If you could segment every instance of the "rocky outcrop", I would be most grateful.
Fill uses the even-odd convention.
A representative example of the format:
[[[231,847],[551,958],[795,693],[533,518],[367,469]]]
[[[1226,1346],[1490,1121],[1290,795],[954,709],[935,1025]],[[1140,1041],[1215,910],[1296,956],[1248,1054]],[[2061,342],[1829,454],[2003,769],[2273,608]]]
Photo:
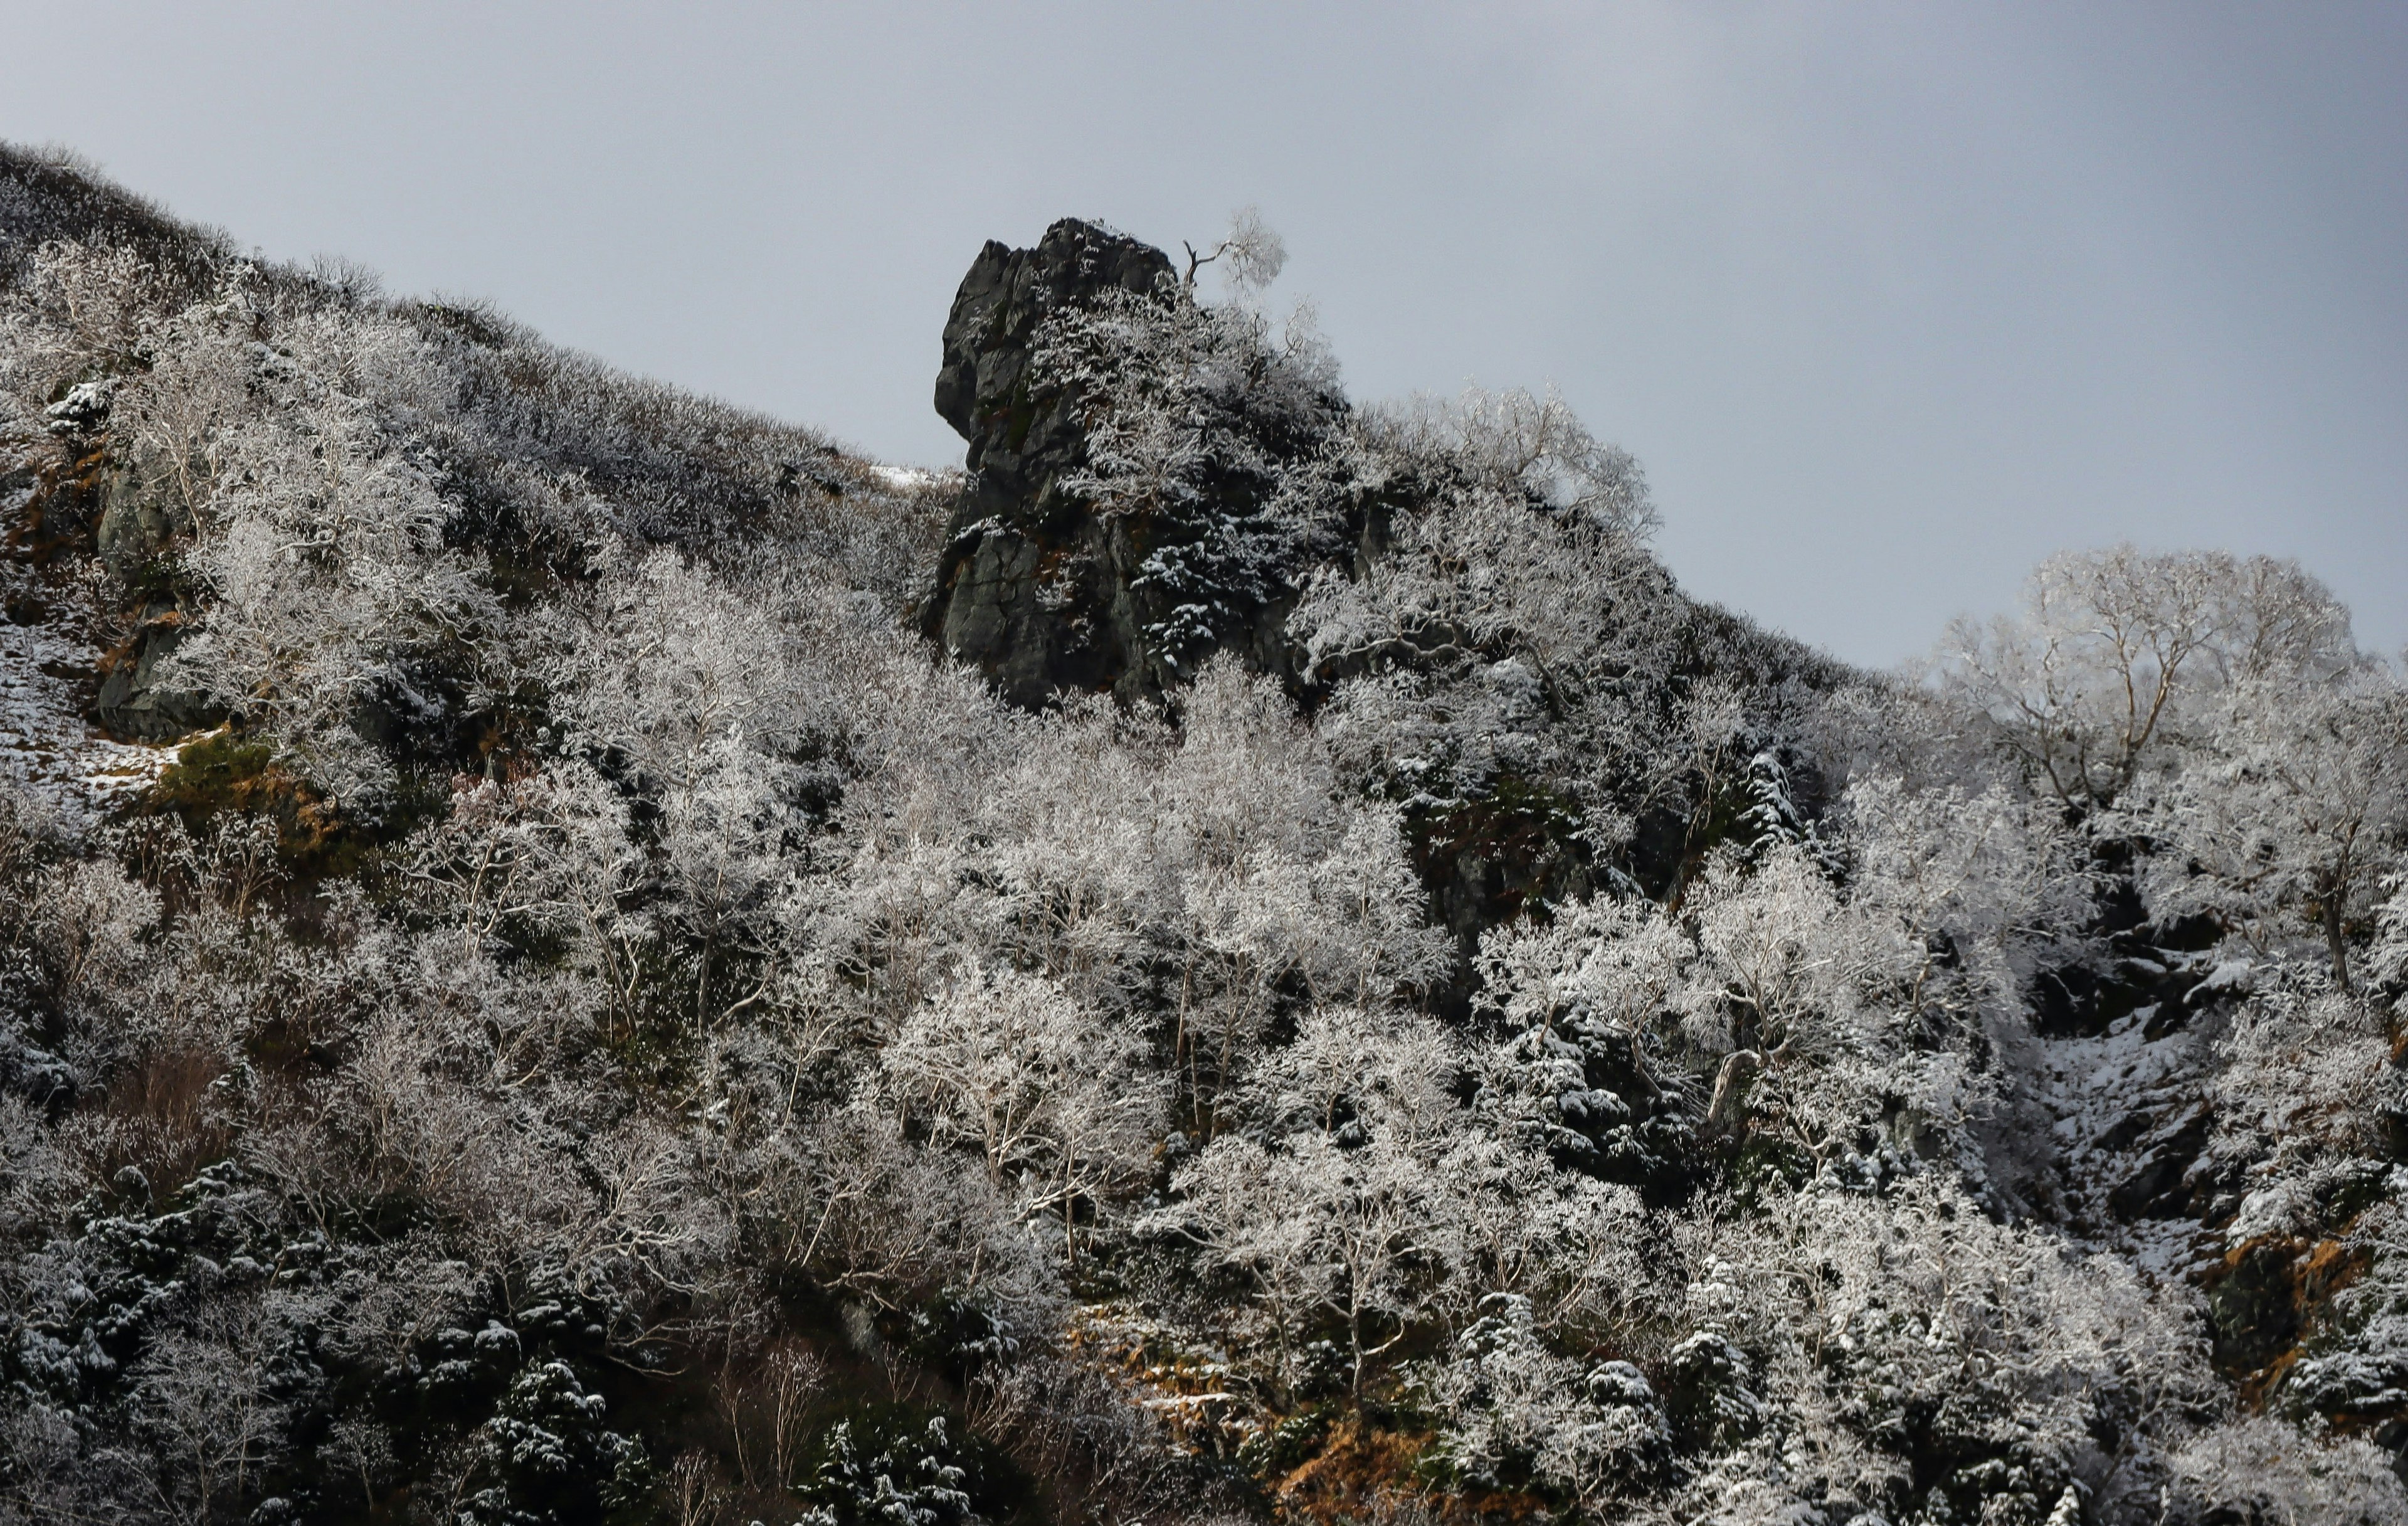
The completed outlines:
[[[46,546],[95,551],[120,587],[132,590],[134,632],[125,643],[101,659],[93,718],[118,739],[168,741],[217,723],[224,714],[198,693],[168,683],[168,658],[184,634],[191,610],[169,564],[169,554],[194,528],[159,464],[125,451],[108,432],[112,386],[88,382],[48,409],[47,426],[78,464],[71,473],[38,489],[26,521],[38,531],[26,550],[39,557]]]
[[[1064,219],[1050,227],[1033,250],[988,241],[961,284],[943,332],[943,358],[934,395],[937,410],[968,442],[966,485],[953,519],[924,628],[953,655],[983,669],[1016,704],[1041,705],[1056,689],[1140,691],[1146,687],[1140,634],[1146,617],[1130,587],[1143,555],[1129,525],[1094,517],[1063,482],[1087,457],[1080,394],[1038,374],[1031,361],[1039,325],[1050,313],[1112,291],[1181,301],[1170,262],[1160,251],[1092,223]]]
[[[1096,224],[1066,218],[1054,223],[1033,250],[1014,250],[990,239],[963,280],[943,331],[943,359],[935,392],[935,409],[969,444],[966,465],[993,501],[1044,499],[1054,477],[1083,460],[1084,436],[1076,419],[1077,395],[1047,388],[1030,374],[1033,343],[1040,320],[1061,307],[1092,302],[1106,290],[1173,299],[1174,270],[1163,252]]]
[[[168,659],[184,632],[180,615],[171,605],[151,607],[131,645],[115,658],[102,677],[93,715],[108,731],[118,737],[148,741],[173,741],[224,720],[224,712],[197,692],[167,682]]]
[[[1291,659],[1284,621],[1294,601],[1279,554],[1271,577],[1215,578],[1231,560],[1214,536],[1259,524],[1260,484],[1210,477],[1196,485],[1200,516],[1097,512],[1069,483],[1089,460],[1085,414],[1096,400],[1035,364],[1046,319],[1065,310],[1133,297],[1170,314],[1194,299],[1162,252],[1096,224],[1064,219],[1025,251],[989,241],[964,280],[948,319],[935,407],[968,443],[968,476],[923,619],[925,634],[989,675],[1012,702],[1035,708],[1058,692],[1110,692],[1125,700],[1165,696],[1213,650],[1237,649],[1256,670],[1285,672]],[[1252,426],[1242,416],[1223,416],[1221,425],[1242,431]],[[1281,456],[1294,442],[1265,441],[1267,456]]]
[[[112,464],[102,477],[100,511],[94,529],[94,548],[112,574],[130,583],[143,583],[147,570],[180,540],[189,538],[194,528],[190,515],[174,499],[165,471],[140,458]]]
[[[111,657],[103,676],[93,714],[103,727],[121,737],[152,741],[171,740],[216,724],[225,714],[198,692],[168,683],[169,657],[184,635],[192,612],[174,578],[163,575],[163,558],[194,529],[189,517],[165,489],[163,472],[137,459],[111,468],[107,476],[93,540],[101,559],[124,585],[143,592],[140,622],[130,645]]]

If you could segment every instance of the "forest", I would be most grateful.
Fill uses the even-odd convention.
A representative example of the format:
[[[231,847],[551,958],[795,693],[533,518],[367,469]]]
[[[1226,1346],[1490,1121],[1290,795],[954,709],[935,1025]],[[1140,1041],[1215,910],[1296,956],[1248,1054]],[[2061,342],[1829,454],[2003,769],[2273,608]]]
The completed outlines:
[[[885,467],[807,429],[617,371],[479,306],[394,296],[359,266],[275,265],[117,186],[65,151],[0,148],[0,1521],[799,1526],[1680,1523],[1684,1526],[2254,1526],[2408,1520],[2408,679],[2307,569],[2214,550],[2076,549],[2033,569],[2014,610],[1950,626],[1914,670],[1865,672],[1684,593],[1650,547],[1657,514],[1640,465],[1541,392],[1358,401],[1304,311],[1272,304],[1281,244],[1253,215],[1176,258],[1088,222],[979,253],[945,328],[936,405],[968,442],[959,472]]]

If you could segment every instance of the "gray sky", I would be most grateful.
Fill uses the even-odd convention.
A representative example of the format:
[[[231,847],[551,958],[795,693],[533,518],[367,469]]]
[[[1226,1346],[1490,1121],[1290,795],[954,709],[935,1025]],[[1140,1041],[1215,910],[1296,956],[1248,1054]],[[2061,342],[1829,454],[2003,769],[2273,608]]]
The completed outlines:
[[[609,361],[806,423],[893,461],[958,462],[960,446],[929,408],[940,325],[955,284],[984,238],[1026,244],[1056,215],[1096,216],[1171,248],[1257,203],[1292,253],[1274,300],[1312,299],[1357,397],[1553,382],[1592,426],[1646,464],[1665,522],[1660,546],[1687,586],[1859,661],[1885,665],[1924,651],[1950,614],[2001,607],[2031,563],[2058,547],[2131,540],[2297,554],[2352,602],[2362,641],[2396,651],[2408,626],[2408,6],[1117,5],[106,5],[12,7],[0,137],[77,146],[122,181],[279,258],[337,252],[383,270],[393,290],[474,295]]]

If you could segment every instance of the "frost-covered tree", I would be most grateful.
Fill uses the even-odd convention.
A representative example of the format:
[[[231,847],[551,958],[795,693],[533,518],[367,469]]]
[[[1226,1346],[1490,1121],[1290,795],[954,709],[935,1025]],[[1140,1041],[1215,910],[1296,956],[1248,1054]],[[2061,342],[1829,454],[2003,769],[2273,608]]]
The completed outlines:
[[[1655,513],[1635,462],[1590,436],[1557,397],[1472,392],[1452,407],[1427,403],[1365,421],[1358,472],[1413,505],[1385,520],[1386,554],[1353,571],[1329,567],[1316,573],[1288,623],[1317,682],[1342,685],[1333,720],[1369,768],[1385,775],[1407,764],[1415,787],[1484,792],[1497,773],[1558,770],[1602,804],[1600,774],[1629,762],[1641,739],[1629,722],[1636,673],[1660,670],[1666,662],[1660,569],[1643,550]]]
[[[1206,252],[1198,252],[1192,244],[1184,246],[1188,259],[1184,281],[1192,290],[1199,267],[1226,259],[1227,279],[1240,292],[1258,291],[1273,282],[1284,266],[1286,256],[1283,239],[1264,222],[1257,209],[1250,206],[1234,212],[1227,234]]]
[[[1293,1135],[1274,1150],[1245,1138],[1225,1137],[1179,1174],[1177,1185],[1196,1210],[1198,1240],[1214,1257],[1252,1283],[1276,1340],[1282,1378],[1287,1381],[1299,1339],[1325,1319],[1334,1321],[1345,1340],[1352,1387],[1360,1389],[1369,1361],[1397,1346],[1428,1304],[1431,1277],[1443,1270],[1452,1248],[1446,1216],[1431,1213],[1439,1188],[1428,1162],[1404,1142],[1383,1132],[1349,1150],[1325,1133]]]
[[[1446,1424],[1437,1454],[1446,1468],[1465,1482],[1495,1488],[1535,1482],[1568,1497],[1580,1511],[1601,1513],[1656,1484],[1670,1447],[1661,1403],[1641,1370],[1625,1360],[1590,1364],[1554,1351],[1541,1339],[1527,1301],[1498,1293],[1483,1302],[1483,1317],[1458,1335],[1451,1357],[1423,1369],[1421,1389]]]
[[[1075,1228],[1081,1204],[1126,1184],[1141,1166],[1160,1116],[1163,1089],[1144,1067],[1145,1045],[1137,1034],[1082,1005],[1052,982],[1012,972],[972,969],[910,1015],[881,1054],[882,1075],[909,1123],[917,1120],[939,1141],[958,1140],[975,1149],[997,1188],[1014,1180],[1030,1209],[1052,1207],[1063,1215],[1066,1253],[1075,1254]]]
[[[2126,544],[2101,552],[2064,554],[2044,563],[2028,583],[2021,614],[2000,617],[1985,628],[1963,620],[1952,627],[1934,659],[1942,689],[1995,724],[2000,737],[2062,801],[2090,810],[2113,805],[2163,740],[2189,732],[2200,699],[2241,679],[2323,678],[2347,666],[2354,655],[2345,612],[2325,587],[2293,563],[2214,553],[2144,554]]]
[[[2048,811],[1995,785],[1972,795],[1956,785],[1911,792],[1897,778],[1874,775],[1852,783],[1846,799],[1852,904],[1910,942],[1900,968],[1907,972],[1906,1001],[1918,1007],[1938,994],[1933,987],[1951,963],[1972,978],[1971,1000],[2011,1001],[2017,995],[2016,957],[2049,929],[2080,919],[2081,880],[2069,871],[2066,842]]]
[[[2071,1481],[2099,1496],[2151,1490],[2149,1436],[2204,1401],[2211,1381],[2184,1309],[2148,1292],[2128,1269],[2107,1258],[2071,1256],[2047,1233],[1995,1225],[1952,1188],[1928,1180],[1885,1196],[1814,1190],[1770,1202],[1763,1214],[1708,1217],[1688,1239],[1694,1272],[1688,1317],[1698,1330],[1745,1354],[1725,1381],[1745,1385],[1742,1414],[1763,1404],[1784,1432],[1773,1475],[1752,1483],[1791,1502],[1843,1511],[1904,1507],[1909,1488],[1931,1490],[1944,1508],[1983,1508],[1986,1519],[2043,1520]],[[1916,1478],[1910,1459],[1937,1452],[1959,1460],[1942,1476]],[[1700,1506],[1736,1480],[1703,1475]]]
[[[2408,844],[2408,692],[2388,666],[2369,665],[2322,682],[2284,675],[2236,684],[2211,732],[2163,786],[2160,812],[2175,848],[2154,864],[2151,889],[2170,910],[2207,912],[2265,942],[2260,929],[2287,920],[2307,923],[2320,932],[2333,980],[2345,992],[2352,988],[2348,930],[2362,920]]]
[[[2359,1438],[2318,1440],[2273,1420],[2251,1417],[2212,1428],[2187,1442],[2172,1461],[2175,1482],[2166,1504],[2210,1519],[2247,1519],[2286,1522],[2331,1522],[2341,1526],[2397,1519],[2408,1509],[2408,1494],[2381,1451]]]
[[[378,754],[361,746],[352,727],[364,704],[380,704],[423,726],[445,723],[443,698],[424,692],[414,666],[431,651],[478,643],[494,621],[493,595],[443,540],[452,511],[430,471],[380,413],[435,387],[420,348],[399,325],[314,320],[279,325],[277,346],[248,338],[257,322],[240,294],[184,313],[161,340],[150,370],[124,389],[117,409],[132,418],[137,446],[169,473],[191,525],[182,563],[208,594],[208,615],[175,653],[175,669],[223,706],[259,717],[304,758],[313,777],[339,799],[365,792],[367,805],[390,786]]]
[[[253,1300],[227,1300],[209,1309],[197,1331],[167,1336],[151,1346],[136,1383],[141,1424],[161,1438],[163,1469],[157,1487],[173,1513],[206,1523],[225,1499],[247,1500],[260,1475],[280,1451],[288,1411],[275,1397],[274,1346],[283,1334],[275,1317]]]

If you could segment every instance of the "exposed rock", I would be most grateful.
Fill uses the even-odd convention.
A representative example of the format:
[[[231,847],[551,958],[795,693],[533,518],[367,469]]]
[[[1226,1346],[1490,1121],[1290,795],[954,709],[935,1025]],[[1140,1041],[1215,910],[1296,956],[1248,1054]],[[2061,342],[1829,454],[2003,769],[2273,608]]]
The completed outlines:
[[[1430,892],[1432,913],[1456,942],[1456,961],[1446,984],[1432,994],[1436,1008],[1454,1019],[1469,1017],[1476,987],[1474,968],[1481,934],[1549,902],[1585,898],[1596,886],[1595,866],[1577,832],[1579,819],[1571,804],[1521,780],[1507,778],[1487,798],[1437,809],[1409,809],[1403,815],[1417,872]]]
[[[1287,674],[1292,656],[1284,625],[1295,597],[1287,581],[1312,556],[1301,553],[1244,589],[1221,586],[1202,599],[1192,583],[1222,551],[1200,543],[1216,527],[1260,525],[1259,484],[1231,478],[1202,482],[1203,525],[1149,514],[1098,513],[1068,482],[1089,460],[1078,385],[1042,374],[1033,361],[1048,316],[1120,293],[1172,308],[1195,300],[1162,252],[1091,223],[1057,221],[1032,250],[988,242],[964,280],[944,329],[943,361],[934,394],[937,410],[968,441],[968,480],[951,523],[923,629],[954,655],[983,669],[1013,702],[1034,708],[1060,690],[1158,698],[1187,678],[1210,651],[1235,648],[1257,670]],[[1284,455],[1297,442],[1263,440],[1268,455]]]
[[[943,332],[943,361],[935,390],[936,410],[969,444],[966,466],[998,501],[1039,499],[1054,476],[1083,459],[1084,437],[1075,419],[1076,396],[1031,388],[1031,345],[1040,319],[1063,305],[1092,301],[1104,291],[1116,289],[1140,295],[1169,292],[1174,270],[1163,252],[1096,224],[1067,218],[1052,224],[1034,250],[1014,250],[990,239],[962,281]]]
[[[2157,1123],[2134,1146],[2138,1159],[2110,1190],[2107,1200],[2114,1210],[2127,1220],[2146,1217],[2177,1218],[2191,1216],[2194,1207],[2186,1189],[2186,1174],[2208,1143],[2214,1121],[2212,1112],[2203,1102],[2194,1104]]]
[[[167,659],[182,637],[190,611],[161,572],[164,555],[194,528],[189,515],[165,490],[165,472],[155,464],[139,459],[112,463],[99,475],[100,510],[93,531],[94,550],[117,579],[147,593],[135,637],[106,664],[93,715],[104,727],[119,737],[152,741],[170,740],[218,723],[224,714],[197,692],[166,684]]]
[[[154,605],[133,641],[107,670],[98,692],[93,716],[115,736],[150,741],[172,740],[216,724],[225,716],[199,693],[165,683],[166,661],[183,634],[181,618],[172,605]]]
[[[1090,303],[1107,290],[1181,300],[1168,257],[1154,248],[1092,223],[1064,219],[1048,229],[1034,250],[988,241],[962,282],[943,332],[943,361],[935,390],[936,410],[968,442],[968,481],[952,522],[924,628],[950,652],[985,670],[1016,704],[1039,705],[1057,688],[1093,691],[1125,686],[1143,648],[1137,636],[1144,621],[1130,585],[1143,554],[1125,524],[1097,519],[1063,487],[1062,478],[1084,463],[1086,448],[1077,393],[1032,373],[1033,344],[1042,319],[1067,304]]]
[[[163,491],[165,473],[153,464],[138,459],[113,465],[104,477],[100,515],[94,531],[96,550],[112,573],[122,579],[136,580],[179,539],[191,534],[191,517]]]

